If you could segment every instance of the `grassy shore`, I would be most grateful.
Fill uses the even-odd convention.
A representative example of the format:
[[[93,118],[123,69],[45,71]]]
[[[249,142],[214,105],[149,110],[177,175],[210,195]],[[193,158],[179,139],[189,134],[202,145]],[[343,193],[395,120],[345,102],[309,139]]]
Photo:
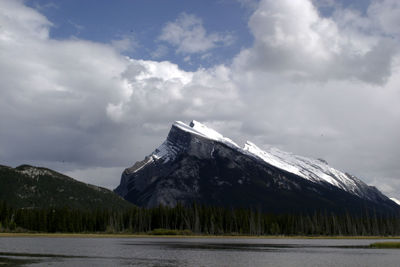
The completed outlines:
[[[369,246],[372,248],[380,248],[384,249],[393,248],[400,249],[400,242],[375,242],[377,243],[373,243]]]
[[[84,238],[157,238],[161,237],[176,238],[223,238],[227,239],[231,238],[252,239],[400,239],[400,236],[281,236],[283,235],[275,236],[257,236],[235,235],[195,235],[197,234],[189,235],[157,235],[145,233],[138,234],[118,233],[108,234],[110,233],[0,233],[0,237],[41,237]],[[389,242],[397,245],[398,243],[400,247],[400,242]],[[386,242],[379,243],[373,243],[376,244],[385,244]]]

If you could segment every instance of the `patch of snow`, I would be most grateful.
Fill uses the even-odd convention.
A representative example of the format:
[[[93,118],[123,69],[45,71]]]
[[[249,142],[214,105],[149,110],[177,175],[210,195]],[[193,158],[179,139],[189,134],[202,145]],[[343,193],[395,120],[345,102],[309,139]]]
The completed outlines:
[[[282,151],[276,148],[271,148],[267,150],[262,150],[254,144],[248,141],[247,141],[243,150],[262,160],[269,164],[286,171],[297,175],[313,182],[326,182],[353,194],[359,195],[362,193],[357,190],[357,186],[356,182],[344,173],[333,168],[325,163],[327,162],[316,159],[312,159],[296,155]]]
[[[244,150],[249,152],[254,155],[260,158],[271,165],[295,174],[302,176],[302,175],[299,169],[294,166],[293,166],[282,160],[280,158],[273,155],[272,154],[262,150],[257,146],[253,143],[249,141],[247,141],[244,147]]]
[[[391,200],[397,204],[398,205],[400,205],[400,200],[397,199],[393,197],[389,199]]]
[[[162,158],[167,155],[170,151],[168,144],[168,141],[166,141],[160,145],[155,151],[152,155],[155,159],[159,159]]]
[[[164,160],[163,162],[164,164],[168,162],[169,160],[170,162],[170,157],[167,156]]]
[[[213,145],[211,152],[210,153],[211,158],[215,157],[213,155],[215,149]]]
[[[134,173],[138,171],[144,167],[148,164],[152,162],[153,162],[153,158],[151,157],[149,157],[146,162],[145,162],[137,168],[131,172]]]
[[[194,120],[188,125],[180,121],[177,121],[172,125],[184,131],[192,134],[223,143],[240,151],[240,147],[230,139],[223,136],[214,130]],[[178,143],[172,142],[168,139],[162,143],[149,157],[156,161],[162,159],[163,164],[174,160],[180,151],[184,148]],[[148,161],[144,164],[131,172],[135,172],[139,170],[152,161]],[[214,149],[211,153],[211,158],[213,153]]]
[[[168,140],[165,140],[150,156],[150,158],[154,161],[156,161],[160,159],[163,159],[163,163],[174,160],[176,156],[180,150],[180,147],[173,143]]]
[[[43,169],[41,169],[34,167],[29,167],[19,172],[31,178],[37,178],[39,176],[45,176],[43,175],[53,176],[53,177],[55,176],[51,171]]]
[[[180,121],[175,121],[174,125],[182,130],[201,136],[208,139],[221,142],[231,147],[240,148],[238,145],[229,138],[225,137],[221,134],[214,130],[197,121],[193,120],[190,124],[191,125],[186,125],[186,124]]]

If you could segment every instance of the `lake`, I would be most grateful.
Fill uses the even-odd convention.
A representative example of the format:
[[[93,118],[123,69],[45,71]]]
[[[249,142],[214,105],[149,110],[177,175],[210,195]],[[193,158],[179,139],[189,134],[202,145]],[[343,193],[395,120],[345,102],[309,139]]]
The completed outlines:
[[[0,265],[5,264],[19,266],[161,266],[285,266],[400,266],[400,249],[371,249],[366,247],[371,243],[386,240],[350,239],[255,239],[233,238],[84,238],[72,237],[68,238],[48,237],[0,237]]]

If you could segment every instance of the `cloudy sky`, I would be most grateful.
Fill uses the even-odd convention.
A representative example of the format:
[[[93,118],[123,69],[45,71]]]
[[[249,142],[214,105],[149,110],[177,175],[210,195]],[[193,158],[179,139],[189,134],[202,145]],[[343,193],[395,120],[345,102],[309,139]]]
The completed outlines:
[[[174,120],[189,122],[193,119],[203,122],[239,143],[250,140],[262,147],[274,146],[301,155],[326,159],[332,166],[355,175],[392,197],[400,197],[400,2],[396,0],[280,0],[216,0],[212,1],[162,0],[131,1],[79,0],[52,1],[48,0],[0,0],[0,164],[14,166],[26,163],[49,167],[68,174],[80,180],[113,189],[118,185],[121,172],[153,151],[165,138]]]

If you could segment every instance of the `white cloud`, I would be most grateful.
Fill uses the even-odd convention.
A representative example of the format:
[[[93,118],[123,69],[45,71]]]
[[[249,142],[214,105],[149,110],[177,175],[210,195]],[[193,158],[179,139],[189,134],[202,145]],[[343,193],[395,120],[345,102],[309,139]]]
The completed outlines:
[[[168,53],[168,47],[164,45],[158,45],[156,49],[157,50],[154,50],[151,54],[152,58],[154,59],[158,59],[163,57],[167,55]]]
[[[7,164],[15,165],[35,159],[36,162],[73,162],[82,168],[128,165],[146,155],[161,139],[159,131],[142,125],[161,124],[166,128],[176,119],[188,120],[195,116],[199,119],[204,119],[214,113],[221,118],[232,116],[226,106],[216,105],[226,99],[233,104],[236,102],[236,89],[230,82],[230,72],[228,68],[221,66],[210,69],[203,69],[196,72],[185,72],[173,63],[129,59],[121,55],[114,46],[77,39],[65,40],[54,40],[49,37],[50,22],[36,11],[25,6],[20,1],[1,1],[0,16],[0,78],[2,82],[0,102],[0,160]]]
[[[122,38],[116,39],[111,41],[111,46],[113,46],[117,51],[124,52],[131,52],[135,50],[139,45],[137,41],[131,36],[123,36]]]
[[[202,119],[212,116],[223,118],[224,117],[232,117],[231,108],[237,108],[241,105],[236,86],[232,82],[230,69],[224,66],[218,66],[214,68],[206,69],[201,69],[195,72],[187,72],[179,69],[178,66],[169,62],[160,62],[137,60],[131,59],[128,66],[122,76],[127,82],[127,86],[132,89],[132,96],[129,98],[122,98],[120,103],[115,103],[110,110],[114,112],[122,123],[129,123],[140,121],[144,123],[150,118],[155,121],[169,121],[177,119],[188,120],[194,118]],[[123,110],[123,118],[118,115]],[[229,103],[229,106],[221,104],[222,103]]]
[[[400,79],[398,47],[399,39],[375,23],[375,17],[361,15],[353,10],[338,8],[330,18],[322,18],[310,1],[265,1],[260,2],[259,7],[250,18],[249,25],[255,39],[253,46],[242,51],[234,60],[233,71],[234,83],[240,90],[240,97],[247,107],[240,135],[250,138],[258,144],[278,146],[283,149],[308,156],[326,158],[333,166],[359,176],[367,182],[374,177],[379,177],[379,181],[391,183],[399,195],[400,187],[389,181],[398,179],[398,168],[394,166],[400,151],[396,136],[400,136],[400,107],[393,102],[400,97]]]
[[[400,39],[400,2],[396,0],[374,0],[368,9],[368,15],[375,20],[374,22],[387,34],[391,35],[395,38]]]
[[[108,104],[126,95],[123,81],[120,77],[121,72],[125,69],[127,61],[109,46],[77,39],[72,40],[58,41],[49,38],[49,29],[51,25],[45,18],[34,10],[24,6],[20,1],[1,1],[0,16],[0,50],[0,78],[2,82],[0,105],[1,145],[6,149],[0,158],[16,159],[23,160],[35,157],[42,160],[71,160],[76,157],[77,162],[95,150],[94,145],[89,143],[88,139],[90,135],[105,126],[106,108]],[[84,160],[96,162],[100,159],[95,155]],[[92,136],[94,142],[98,142],[101,137]]]
[[[17,0],[18,1],[2,1],[1,6],[2,4],[1,16],[2,22],[0,30],[1,30],[1,41],[3,42],[12,43],[16,44],[17,38],[19,38],[22,34],[26,35],[26,38],[40,39],[44,39],[48,38],[49,33],[48,29],[51,24],[45,17],[34,10],[25,6],[21,5],[21,1]]]
[[[307,0],[285,0],[281,1],[263,0],[250,18],[249,26],[255,38],[253,47],[243,50],[235,60],[235,64],[241,69],[247,69],[251,71],[257,71],[283,73],[290,79],[298,79],[326,81],[332,79],[357,79],[378,84],[383,84],[390,75],[392,58],[398,51],[398,42],[381,34],[373,33],[374,28],[371,19],[348,10],[338,10],[333,18],[325,18],[320,16],[317,9]]]
[[[335,1],[333,0],[312,0],[313,5],[318,8],[319,7],[332,7],[336,5]]]
[[[159,38],[159,39],[168,43],[176,47],[178,53],[188,54],[193,53],[202,53],[219,46],[223,46],[230,45],[233,41],[233,37],[231,34],[213,33],[207,33],[205,27],[204,29],[202,20],[196,16],[191,14],[182,13],[174,22],[169,22],[165,25]]]

